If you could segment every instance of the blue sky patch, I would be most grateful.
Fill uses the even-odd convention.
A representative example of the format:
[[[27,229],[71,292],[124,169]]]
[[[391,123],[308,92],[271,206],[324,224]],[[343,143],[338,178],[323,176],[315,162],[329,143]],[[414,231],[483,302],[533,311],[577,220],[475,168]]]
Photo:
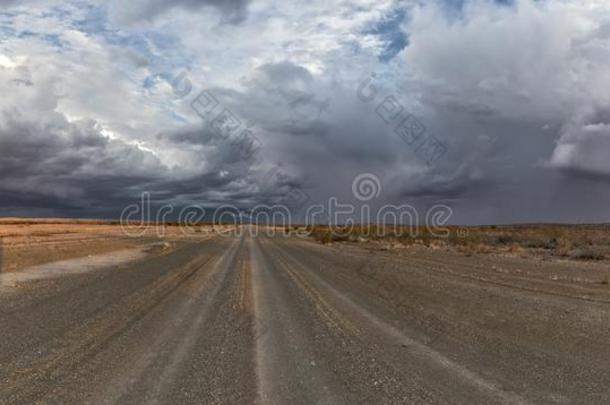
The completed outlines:
[[[376,35],[384,42],[384,47],[378,56],[380,61],[385,63],[388,62],[407,46],[409,42],[407,34],[401,29],[401,25],[406,17],[406,10],[403,8],[398,8],[384,18],[372,27],[364,31],[363,34]]]

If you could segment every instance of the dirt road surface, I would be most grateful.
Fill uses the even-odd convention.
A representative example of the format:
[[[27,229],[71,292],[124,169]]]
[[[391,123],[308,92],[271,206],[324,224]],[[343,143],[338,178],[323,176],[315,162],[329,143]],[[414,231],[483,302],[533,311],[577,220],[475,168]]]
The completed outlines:
[[[0,289],[0,403],[69,403],[286,404],[429,403],[433,404],[518,403],[608,403],[610,399],[610,287],[600,284],[548,278],[536,265],[493,258],[460,257],[439,251],[405,256],[368,252],[358,247],[323,246],[303,239],[242,234],[200,241],[184,240],[175,249],[88,271],[26,281]]]

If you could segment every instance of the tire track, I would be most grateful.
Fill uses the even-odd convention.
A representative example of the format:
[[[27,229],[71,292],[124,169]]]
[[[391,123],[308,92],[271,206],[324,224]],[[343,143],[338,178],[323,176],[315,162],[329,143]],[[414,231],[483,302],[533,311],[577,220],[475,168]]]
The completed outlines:
[[[253,275],[252,279],[255,313],[258,320],[256,334],[256,370],[258,393],[258,404],[283,404],[287,403],[300,404],[336,404],[341,403],[333,386],[331,377],[322,367],[316,367],[315,344],[311,341],[310,332],[298,320],[295,312],[294,301],[288,298],[277,275],[278,271],[255,240],[250,242],[250,251]],[[265,330],[261,330],[260,324],[265,325]]]
[[[162,350],[158,350],[155,362],[162,364],[162,368],[153,368],[153,373],[146,376],[140,375],[135,384],[144,387],[152,387],[150,391],[146,392],[146,399],[149,404],[167,403],[167,396],[176,382],[184,364],[187,360],[196,350],[197,341],[202,328],[209,320],[212,305],[217,302],[220,291],[225,287],[230,272],[234,269],[239,251],[244,241],[238,240],[213,264],[207,282],[196,285],[195,296],[203,294],[207,286],[211,284],[210,291],[207,291],[203,300],[194,302],[185,300],[185,312],[180,321],[175,323],[159,341],[159,345],[172,341],[172,349],[164,354]],[[132,398],[121,398],[120,402],[125,403],[133,402]],[[151,369],[150,364],[141,367],[142,371]],[[178,333],[178,340],[174,339]],[[162,353],[164,357],[161,361]]]
[[[514,393],[505,390],[496,383],[457,363],[427,345],[408,336],[402,331],[394,326],[387,323],[367,310],[337,289],[329,284],[313,271],[292,256],[278,244],[273,251],[276,256],[283,256],[293,268],[299,270],[300,278],[304,283],[308,283],[310,289],[319,291],[326,296],[333,297],[335,302],[341,301],[344,317],[353,317],[356,313],[361,320],[358,324],[373,326],[401,346],[409,348],[409,354],[425,361],[433,368],[446,370],[454,377],[476,390],[500,403],[515,404],[528,403],[525,399]],[[303,281],[306,277],[310,281]],[[291,272],[296,273],[295,269]]]
[[[27,364],[25,368],[21,366],[23,359],[18,358],[5,365],[6,369],[14,371],[2,381],[4,395],[11,401],[30,402],[43,395],[49,388],[49,381],[57,381],[70,375],[82,364],[86,363],[98,353],[104,350],[110,342],[140,320],[188,281],[212,259],[208,254],[195,258],[183,267],[155,281],[144,289],[138,290],[100,313],[87,322],[69,331],[55,341],[42,358],[37,358]]]

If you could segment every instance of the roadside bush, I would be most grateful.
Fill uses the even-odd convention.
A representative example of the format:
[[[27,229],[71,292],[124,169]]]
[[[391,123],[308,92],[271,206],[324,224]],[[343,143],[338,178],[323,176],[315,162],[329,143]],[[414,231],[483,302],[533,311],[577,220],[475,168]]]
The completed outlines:
[[[505,245],[512,244],[516,242],[515,238],[511,235],[503,234],[496,235],[488,236],[484,235],[478,239],[480,239],[482,243],[492,246]]]
[[[602,260],[606,257],[603,254],[593,249],[587,248],[579,248],[569,251],[568,255],[569,258],[575,260]]]
[[[571,240],[568,239],[564,237],[558,239],[558,241],[557,245],[555,249],[557,255],[562,256],[569,256],[569,253],[574,249],[574,245]]]

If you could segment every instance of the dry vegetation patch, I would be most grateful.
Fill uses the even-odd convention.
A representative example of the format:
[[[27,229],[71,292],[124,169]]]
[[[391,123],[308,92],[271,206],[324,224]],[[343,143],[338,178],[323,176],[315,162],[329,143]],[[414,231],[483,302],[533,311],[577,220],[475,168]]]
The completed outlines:
[[[610,225],[518,225],[459,227],[448,227],[445,235],[434,234],[424,227],[413,229],[405,227],[397,229],[385,229],[372,225],[332,229],[327,226],[313,226],[308,229],[314,240],[327,244],[339,242],[364,242],[376,245],[383,250],[414,245],[420,245],[431,248],[456,250],[466,255],[481,254],[501,254],[585,261],[601,261],[610,258]]]

